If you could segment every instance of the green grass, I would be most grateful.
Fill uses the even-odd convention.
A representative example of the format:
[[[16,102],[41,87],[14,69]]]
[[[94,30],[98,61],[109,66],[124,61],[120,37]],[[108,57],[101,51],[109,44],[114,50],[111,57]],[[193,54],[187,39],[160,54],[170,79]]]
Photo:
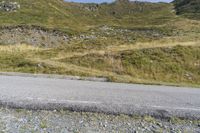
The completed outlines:
[[[160,3],[156,4],[148,3],[118,4],[116,3],[108,4],[104,4],[98,5],[97,10],[93,11],[89,11],[84,8],[96,6],[95,4],[85,4],[69,3],[65,3],[61,0],[28,0],[30,1],[24,0],[9,0],[11,1],[15,1],[19,3],[22,7],[16,12],[0,12],[0,25],[20,25],[24,24],[29,25],[36,25],[51,28],[59,29],[65,31],[69,33],[78,33],[89,30],[92,27],[100,26],[105,24],[111,26],[126,26],[124,27],[143,26],[162,25],[167,23],[174,19],[176,15],[172,12],[173,6],[172,4],[168,4]]]
[[[150,49],[133,52],[131,51],[127,53],[122,53],[122,57],[123,66],[125,66],[125,69],[126,73],[132,76],[137,76],[140,78],[149,79],[153,79],[157,81],[169,82],[178,83],[183,82],[194,83],[199,84],[200,74],[200,56],[199,51],[200,53],[200,48],[198,47],[184,47],[176,46],[178,47],[170,48],[164,48]]]

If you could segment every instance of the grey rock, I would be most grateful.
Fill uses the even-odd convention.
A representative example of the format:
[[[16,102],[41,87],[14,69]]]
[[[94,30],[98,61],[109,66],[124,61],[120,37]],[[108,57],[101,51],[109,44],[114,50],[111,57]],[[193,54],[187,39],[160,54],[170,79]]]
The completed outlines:
[[[10,12],[14,11],[18,11],[16,10],[20,9],[20,4],[19,4],[16,2],[3,1],[1,2],[0,3],[0,11]]]
[[[0,27],[0,44],[8,45],[21,44],[29,44],[34,46],[51,47],[55,47],[62,44],[67,44],[69,41],[69,36],[64,33],[58,31],[45,29],[41,27],[35,26],[15,26],[11,27]],[[42,65],[40,64],[39,64],[40,66]]]
[[[162,124],[162,123],[157,122],[159,123],[156,124],[160,127],[164,126]]]
[[[82,9],[85,10],[92,12],[98,11],[99,7],[99,5],[97,4],[90,4],[86,5],[84,5],[83,4]]]

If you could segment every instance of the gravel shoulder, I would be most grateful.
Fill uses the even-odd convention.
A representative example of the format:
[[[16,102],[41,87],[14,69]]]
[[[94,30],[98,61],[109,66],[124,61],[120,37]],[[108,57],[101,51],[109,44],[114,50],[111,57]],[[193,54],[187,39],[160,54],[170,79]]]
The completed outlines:
[[[146,132],[150,133],[157,132],[169,132],[173,133],[180,132],[188,132],[193,133],[200,132],[200,121],[196,120],[190,121],[192,120],[181,120],[176,118],[172,118],[168,120],[164,120],[156,119],[152,117],[148,116],[141,117],[137,116],[117,115],[108,115],[100,113],[75,112],[65,111],[46,111],[42,110],[38,111],[19,109],[16,109],[0,108],[0,130],[3,132],[13,132],[17,133],[26,132],[51,133],[58,132],[65,133],[63,132],[72,133],[79,133],[83,132],[92,133],[99,133],[103,132],[108,133],[124,132],[129,133],[135,133]]]

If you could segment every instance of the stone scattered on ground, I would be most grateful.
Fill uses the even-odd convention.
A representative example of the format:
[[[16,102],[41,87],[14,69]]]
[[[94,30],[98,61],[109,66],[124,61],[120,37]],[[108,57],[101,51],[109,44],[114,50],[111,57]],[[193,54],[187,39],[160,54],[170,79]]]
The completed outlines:
[[[16,10],[20,9],[20,4],[19,4],[16,2],[3,1],[1,2],[0,3],[0,11],[10,12],[13,11],[18,11]]]
[[[11,27],[0,27],[0,44],[8,45],[21,44],[29,44],[34,46],[51,47],[56,47],[56,46],[68,43],[69,39],[68,35],[65,34],[61,32],[54,30],[48,30],[41,27],[35,26],[29,26],[31,27],[25,26],[15,26]]]
[[[94,133],[114,133],[119,132],[128,133],[132,133],[149,132],[147,133],[156,132],[165,132],[163,133],[169,132],[173,133],[184,132],[196,133],[200,132],[199,124],[200,126],[200,121],[196,120],[190,121],[192,120],[182,120],[174,118],[170,120],[161,120],[153,118],[148,116],[144,117],[129,116],[123,115],[110,115],[94,113],[82,113],[66,111],[36,111],[16,109],[10,109],[0,108],[0,131],[5,132],[13,132],[17,133],[26,132],[35,132],[46,133],[44,132],[53,133],[57,132],[64,133]]]

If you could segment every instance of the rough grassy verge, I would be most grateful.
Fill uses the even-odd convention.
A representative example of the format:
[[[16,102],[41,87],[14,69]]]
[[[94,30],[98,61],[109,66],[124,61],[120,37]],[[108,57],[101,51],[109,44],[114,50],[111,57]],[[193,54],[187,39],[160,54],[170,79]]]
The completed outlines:
[[[115,115],[110,115],[94,113],[81,112],[57,111],[46,111],[42,110],[38,111],[26,110],[18,109],[14,109],[0,108],[0,130],[3,132],[50,132],[48,133],[58,132],[81,133],[81,132],[96,133],[104,132],[107,133],[124,132],[128,133],[139,132],[149,132],[147,133],[160,132],[200,132],[200,121],[196,120],[195,121],[187,120],[183,120],[176,118],[172,118],[168,120],[162,120],[156,119],[152,117],[147,116],[141,117],[137,116]]]
[[[88,51],[87,49],[81,52],[77,51],[69,52],[72,50],[69,50],[70,46],[55,48],[40,48],[27,45],[16,45],[0,46],[0,70],[3,72],[14,72],[37,73],[53,74],[72,75],[80,76],[101,77],[107,77],[110,81],[121,82],[135,83],[158,84],[178,85],[195,86],[199,87],[200,83],[200,48],[198,42],[192,43],[190,42],[186,43],[184,42],[177,46],[168,44],[167,46],[158,44],[144,44],[124,45],[125,47],[118,46],[104,49],[96,49]]]

